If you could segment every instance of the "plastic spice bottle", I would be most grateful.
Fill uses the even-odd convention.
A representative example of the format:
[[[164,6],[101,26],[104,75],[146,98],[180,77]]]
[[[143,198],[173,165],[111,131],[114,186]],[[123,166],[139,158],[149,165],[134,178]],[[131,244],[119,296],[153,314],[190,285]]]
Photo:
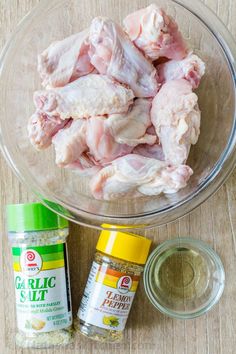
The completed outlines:
[[[21,347],[42,348],[71,343],[72,337],[72,319],[70,287],[66,241],[68,234],[68,222],[51,211],[39,203],[28,204],[10,205],[7,208],[7,215],[9,235],[9,239],[12,249],[14,273],[15,299],[16,305],[17,325],[18,331],[16,335],[16,344]]]
[[[135,294],[143,267],[147,259],[151,243],[151,241],[143,237],[137,235],[115,231],[109,231],[103,230],[97,244],[95,257],[88,279],[78,313],[78,330],[83,334],[92,339],[105,342],[116,342],[121,340],[123,336],[123,332],[131,307]]]

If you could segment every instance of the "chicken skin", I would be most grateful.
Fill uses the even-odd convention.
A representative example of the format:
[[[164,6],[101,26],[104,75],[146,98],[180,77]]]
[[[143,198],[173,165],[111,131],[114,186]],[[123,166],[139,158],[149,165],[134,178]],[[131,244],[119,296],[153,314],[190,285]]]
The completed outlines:
[[[56,164],[61,167],[67,166],[76,162],[87,149],[86,140],[86,120],[72,120],[71,124],[62,129],[53,137],[52,142],[55,148],[56,156]]]
[[[132,43],[119,25],[107,18],[98,17],[93,20],[91,25],[89,41],[91,47],[89,53],[91,58],[91,62],[100,74],[105,74],[121,83],[128,85],[133,91],[136,97],[154,97],[158,90],[157,73],[154,67]]]
[[[113,161],[111,165],[104,168],[97,173],[91,180],[90,186],[91,188],[92,194],[96,199],[109,200],[113,200],[131,196],[136,197],[144,195],[158,195],[162,193],[175,193],[186,186],[189,179],[192,174],[191,168],[185,165],[171,166],[165,162],[154,159],[144,157],[134,154],[130,154]]]
[[[187,55],[186,45],[175,21],[156,5],[152,3],[151,5],[135,12],[127,16],[123,21],[125,29],[131,40],[145,55],[145,56],[153,61],[161,57],[165,57],[171,59],[179,60],[183,58]]]
[[[155,159],[157,160],[164,161],[165,159],[165,158],[162,147],[160,144],[157,143],[152,145],[145,144],[141,144],[134,148],[133,153],[142,156]]]
[[[177,80],[169,81],[163,85],[161,89],[154,99],[152,105],[151,114],[152,122],[156,129],[156,131],[161,143],[166,161],[172,164],[181,164],[185,163],[188,157],[191,145],[192,144],[196,144],[200,133],[200,126],[201,114],[198,105],[198,98],[196,94],[192,92],[192,87],[190,83],[183,79]]]
[[[42,80],[42,85],[46,88],[61,87],[79,78],[92,72],[94,68],[90,62],[90,58],[88,54],[89,46],[88,40],[89,30],[87,29],[79,33],[75,34],[60,41],[54,42],[41,54],[38,57],[38,71]]]
[[[147,130],[151,125],[151,118],[150,113],[151,105],[151,101],[147,99],[137,99],[126,114],[114,114],[109,116],[106,122],[107,128],[108,126],[116,142],[122,144],[126,144],[134,147],[140,144],[148,144],[153,145],[156,141],[156,136],[151,134],[147,134]]]
[[[50,116],[59,116],[62,120],[70,118],[76,119],[83,118],[87,118],[93,116],[127,112],[128,108],[133,102],[134,96],[132,90],[126,88],[104,75],[91,74],[80,78],[73,82],[61,88],[56,88],[48,90],[36,91],[34,95],[34,101],[36,108],[41,110]]]
[[[151,102],[146,99],[137,99],[127,114],[112,114],[107,117],[91,117],[87,122],[86,140],[90,155],[98,162],[103,165],[111,162],[118,157],[130,154],[135,146],[144,143],[153,145],[156,141],[156,136],[148,134],[146,134],[147,129],[151,124],[150,112]]]
[[[61,129],[68,124],[68,120],[62,120],[57,116],[49,116],[43,112],[38,109],[31,117],[28,123],[27,129],[29,138],[32,145],[38,150],[42,150],[47,148],[51,145],[53,136]]]
[[[205,73],[205,65],[203,61],[196,55],[190,53],[185,59],[177,61],[178,60],[171,60],[165,63],[158,66],[159,80],[161,84],[171,80],[184,79],[188,81],[191,85],[193,89],[198,88],[202,77]]]

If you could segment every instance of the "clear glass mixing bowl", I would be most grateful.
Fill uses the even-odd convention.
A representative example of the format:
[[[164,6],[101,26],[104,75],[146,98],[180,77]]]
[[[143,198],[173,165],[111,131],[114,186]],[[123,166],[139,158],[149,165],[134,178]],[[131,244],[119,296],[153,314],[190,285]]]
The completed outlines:
[[[0,60],[0,120],[0,140],[3,153],[17,175],[37,196],[41,201],[60,214],[75,222],[100,228],[103,222],[114,225],[126,225],[135,228],[148,227],[168,222],[187,213],[204,201],[224,182],[234,166],[236,156],[235,151],[235,88],[236,70],[234,58],[236,58],[236,46],[234,40],[221,22],[204,4],[196,0],[157,0],[157,4],[164,8],[178,21],[180,28],[189,44],[206,61],[207,71],[198,92],[202,118],[201,134],[197,145],[192,148],[188,163],[195,172],[189,184],[185,189],[174,195],[165,195],[135,199],[125,199],[110,202],[94,200],[89,191],[88,179],[79,177],[75,172],[56,167],[54,153],[52,148],[43,152],[38,152],[31,146],[27,136],[27,122],[34,109],[32,97],[33,91],[40,88],[40,80],[36,69],[37,63],[37,55],[45,49],[51,42],[81,30],[88,26],[93,17],[101,15],[110,17],[119,22],[129,13],[139,8],[149,5],[151,1],[141,0],[137,1],[115,0],[42,0],[38,6],[21,22],[3,51]],[[59,207],[47,200],[59,203]]]

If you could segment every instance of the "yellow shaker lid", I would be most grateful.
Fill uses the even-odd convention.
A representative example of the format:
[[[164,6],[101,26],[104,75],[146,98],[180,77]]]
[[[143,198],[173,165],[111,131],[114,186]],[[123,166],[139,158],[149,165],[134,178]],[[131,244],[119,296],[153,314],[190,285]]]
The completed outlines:
[[[128,261],[134,263],[141,264],[145,264],[148,256],[151,244],[151,240],[148,239],[142,236],[136,235],[135,234],[118,231],[103,230],[100,235],[96,248],[97,250],[114,257]],[[104,227],[110,227],[110,225],[101,225]]]

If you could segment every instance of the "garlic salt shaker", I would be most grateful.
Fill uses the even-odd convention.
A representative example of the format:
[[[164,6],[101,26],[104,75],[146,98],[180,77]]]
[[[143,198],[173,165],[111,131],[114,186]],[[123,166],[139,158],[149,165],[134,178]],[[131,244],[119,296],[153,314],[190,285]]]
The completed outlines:
[[[57,345],[61,345],[70,343],[72,339],[72,316],[71,301],[66,240],[68,235],[68,222],[39,203],[30,204],[8,205],[7,212],[9,239],[12,249],[14,275],[15,297],[17,321],[17,325],[18,331],[16,335],[16,344],[21,347],[28,348],[45,348]]]

